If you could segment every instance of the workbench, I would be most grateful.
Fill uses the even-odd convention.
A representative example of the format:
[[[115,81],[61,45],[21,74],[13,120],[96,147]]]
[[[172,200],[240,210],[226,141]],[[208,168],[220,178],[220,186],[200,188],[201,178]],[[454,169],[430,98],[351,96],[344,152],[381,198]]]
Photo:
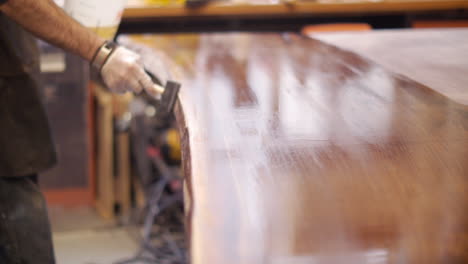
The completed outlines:
[[[373,47],[369,32],[361,43],[356,34],[355,53],[317,40],[290,34],[213,34],[124,37],[124,42],[138,43],[166,53],[168,57],[167,66],[172,72],[172,76],[183,83],[176,114],[182,137],[183,158],[187,187],[187,218],[191,263],[255,264],[260,263],[296,264],[309,263],[468,263],[468,105],[452,100],[468,94],[466,89],[449,98],[441,94],[446,91],[430,78],[416,82],[412,77],[421,75],[439,63],[456,62],[448,67],[438,67],[439,77],[451,84],[465,79],[452,78],[468,71],[467,63],[460,63],[459,57],[466,57],[464,46],[456,44],[460,35],[467,37],[468,30],[451,31],[439,30],[436,35],[431,31],[412,31],[413,35],[435,43],[444,38],[454,51],[429,56],[408,73],[395,72],[359,54],[372,53],[376,48],[396,50],[395,42],[383,42]],[[438,51],[409,41],[405,50],[416,50],[422,56]],[[403,56],[394,58],[403,64],[409,60]],[[399,32],[393,32],[392,39],[399,39]]]

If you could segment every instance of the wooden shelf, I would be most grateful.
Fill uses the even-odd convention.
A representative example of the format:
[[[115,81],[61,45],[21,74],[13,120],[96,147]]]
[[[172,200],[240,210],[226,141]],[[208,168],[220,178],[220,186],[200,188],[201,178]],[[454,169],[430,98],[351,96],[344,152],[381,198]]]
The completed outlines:
[[[320,2],[312,1],[298,1],[290,3],[268,4],[240,4],[212,3],[200,8],[194,9],[189,9],[182,6],[162,6],[148,5],[136,0],[128,6],[124,12],[123,17],[124,20],[135,19],[160,19],[172,17],[197,17],[220,16],[282,16],[305,15],[319,15],[363,13],[406,12],[431,11],[437,11],[461,9],[468,9],[468,0],[455,0],[451,1],[447,0],[409,0],[405,1],[401,0],[395,0],[387,1],[382,1],[341,2],[335,1]]]

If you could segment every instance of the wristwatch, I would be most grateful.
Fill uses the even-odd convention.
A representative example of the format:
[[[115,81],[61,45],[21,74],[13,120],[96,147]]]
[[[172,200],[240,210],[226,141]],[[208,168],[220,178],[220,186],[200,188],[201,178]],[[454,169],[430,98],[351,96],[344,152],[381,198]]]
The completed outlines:
[[[115,51],[118,46],[115,42],[109,41],[105,41],[103,45],[100,46],[94,55],[91,61],[91,67],[93,71],[100,74],[101,71],[103,66],[104,66],[111,54]]]

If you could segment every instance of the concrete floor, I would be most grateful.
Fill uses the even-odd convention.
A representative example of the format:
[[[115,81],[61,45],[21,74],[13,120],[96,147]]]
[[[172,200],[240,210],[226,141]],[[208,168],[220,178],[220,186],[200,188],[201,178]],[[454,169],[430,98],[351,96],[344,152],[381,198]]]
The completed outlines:
[[[67,209],[55,207],[49,209],[49,213],[52,226],[55,251],[57,264],[112,264],[119,260],[125,259],[131,257],[136,251],[138,246],[137,242],[138,238],[138,229],[127,227],[118,227],[116,224],[104,221],[97,216],[93,209],[89,208],[81,208]]]

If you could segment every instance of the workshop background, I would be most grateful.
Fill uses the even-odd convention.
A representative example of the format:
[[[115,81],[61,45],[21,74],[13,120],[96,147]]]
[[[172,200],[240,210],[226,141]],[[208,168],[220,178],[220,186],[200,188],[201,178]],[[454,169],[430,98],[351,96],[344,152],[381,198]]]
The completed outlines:
[[[59,264],[163,263],[187,263],[188,259],[184,220],[184,188],[180,134],[173,115],[161,117],[158,113],[158,102],[146,97],[137,95],[112,95],[99,85],[90,80],[88,63],[44,42],[40,42],[43,96],[57,146],[59,164],[42,176],[40,183],[48,202],[54,237],[57,260]],[[316,32],[370,31],[381,29],[446,28],[468,27],[468,4],[463,1],[434,1],[302,0],[139,0],[119,1],[56,1],[67,10],[80,10],[80,2],[87,2],[90,15],[100,15],[106,4],[111,5],[123,20],[102,25],[90,20],[88,26],[104,36],[115,39],[150,58],[155,50],[145,48],[144,43],[156,43],[157,37],[159,45],[171,46],[163,40],[164,36],[176,33],[193,34],[223,32],[289,32],[306,35]],[[185,37],[185,45],[197,45],[195,38]],[[74,17],[79,20],[80,13],[74,12]]]

